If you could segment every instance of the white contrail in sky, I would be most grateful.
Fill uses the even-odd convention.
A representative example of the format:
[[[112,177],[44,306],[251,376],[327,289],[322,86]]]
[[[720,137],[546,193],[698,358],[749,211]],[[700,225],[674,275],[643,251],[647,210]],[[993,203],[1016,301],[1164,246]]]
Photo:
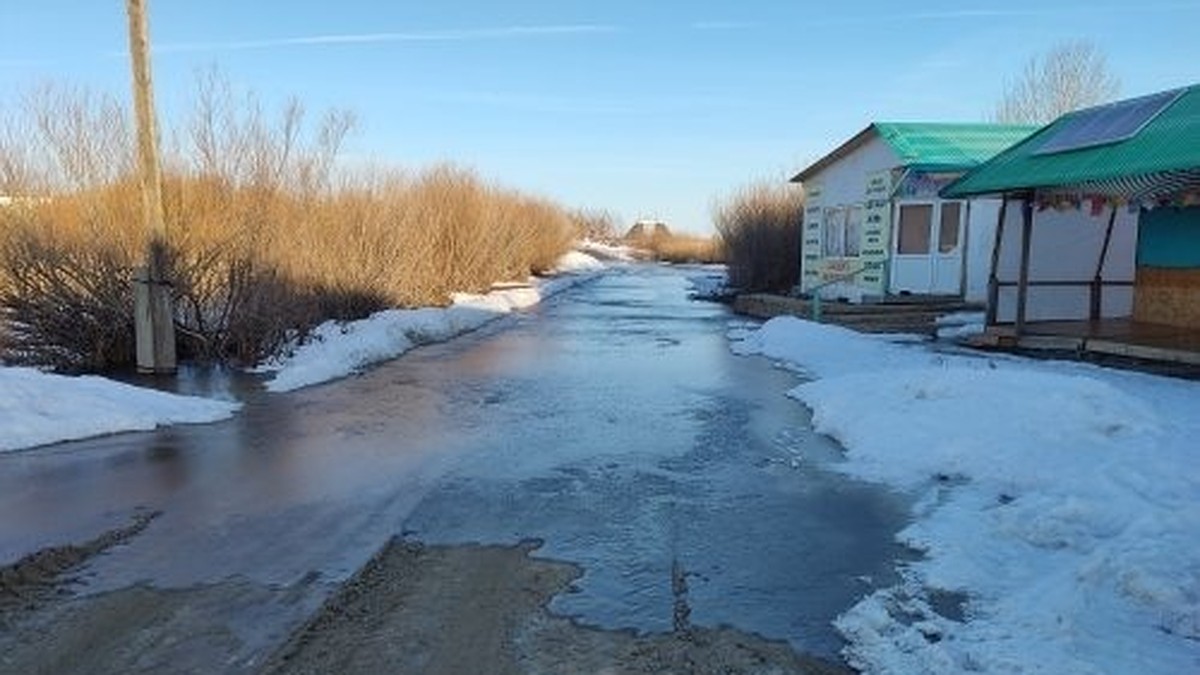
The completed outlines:
[[[987,8],[916,11],[904,14],[890,14],[882,12],[875,14],[866,13],[855,16],[834,16],[830,17],[816,16],[806,25],[813,26],[864,24],[891,21],[962,20],[972,19],[1038,17],[1087,14],[1130,15],[1171,12],[1182,10],[1196,10],[1200,5],[1191,3],[1101,5],[1087,6],[1050,6],[1018,8],[999,6]]]
[[[161,44],[154,47],[154,52],[165,53],[254,50],[286,47],[340,45],[353,45],[412,42],[452,42],[558,36],[617,32],[618,28],[610,25],[588,24],[571,24],[567,25],[543,25],[421,31],[337,34],[215,42]]]

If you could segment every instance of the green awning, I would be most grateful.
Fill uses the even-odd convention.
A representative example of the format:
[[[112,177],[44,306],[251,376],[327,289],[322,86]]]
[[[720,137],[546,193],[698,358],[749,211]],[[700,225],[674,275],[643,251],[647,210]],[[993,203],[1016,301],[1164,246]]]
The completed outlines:
[[[1063,116],[1026,139],[970,171],[942,191],[944,197],[958,198],[976,195],[1035,191],[1072,192],[1135,200],[1156,199],[1173,194],[1200,189],[1200,84],[1178,90],[1178,96],[1165,96],[1169,103],[1128,136],[1105,142],[1103,134],[1097,137],[1101,142],[1063,151],[1045,151],[1057,146],[1056,139],[1066,134],[1078,134],[1080,129],[1103,126],[1106,116],[1119,123],[1120,117],[1139,103],[1172,92],[1167,92],[1074,112]]]

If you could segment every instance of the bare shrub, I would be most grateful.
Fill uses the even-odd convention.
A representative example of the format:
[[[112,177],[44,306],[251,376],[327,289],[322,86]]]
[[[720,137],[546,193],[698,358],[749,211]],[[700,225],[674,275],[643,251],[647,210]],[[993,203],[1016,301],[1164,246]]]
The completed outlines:
[[[311,124],[296,101],[271,114],[253,96],[237,97],[218,76],[201,78],[194,113],[165,158],[164,200],[169,278],[173,281],[180,357],[253,363],[275,352],[286,340],[328,319],[357,319],[385,307],[446,304],[455,291],[486,291],[494,281],[517,280],[549,270],[573,242],[578,229],[569,214],[555,203],[486,183],[468,169],[440,165],[411,175],[378,167],[351,174],[335,170],[337,154],[354,121],[350,114],[333,111]],[[9,359],[73,369],[99,369],[129,364],[133,358],[131,269],[141,261],[147,248],[123,108],[115,103],[73,90],[47,89],[30,98],[21,116],[0,121],[0,185],[23,195],[18,206],[0,207],[0,307],[6,308],[9,326],[0,348]]]
[[[800,245],[804,199],[801,187],[786,182],[762,181],[742,188],[714,207],[714,222],[724,248],[730,285],[744,291],[787,291],[797,284],[800,277]]]
[[[724,252],[720,241],[715,237],[709,237],[673,232],[665,222],[654,220],[639,220],[627,231],[622,240],[625,244],[638,251],[645,257],[664,262],[681,264],[692,263],[718,263],[724,261]]]
[[[1016,80],[1009,83],[993,114],[994,120],[1001,123],[1046,124],[1071,111],[1108,102],[1119,94],[1120,84],[1109,68],[1104,52],[1094,43],[1087,41],[1076,41],[1058,44],[1043,55],[1032,58]]]
[[[705,264],[724,262],[724,251],[720,241],[715,237],[673,233],[668,230],[659,230],[647,235],[625,239],[628,243],[637,249],[644,251],[654,260],[678,264]]]
[[[31,122],[24,125],[36,135],[34,149],[37,155],[44,158],[42,166],[38,167],[42,182],[56,188],[88,189],[118,180],[132,172],[132,135],[123,106],[114,97],[92,93],[86,90],[45,84],[27,95],[23,112]]]
[[[29,228],[6,232],[0,253],[5,281],[0,287],[0,303],[6,310],[5,360],[17,364],[49,365],[67,371],[94,370],[129,363],[133,357],[132,300],[128,260],[117,247],[48,241]]]
[[[616,224],[618,219],[612,212],[601,209],[577,209],[570,212],[570,217],[580,238],[592,241],[608,243],[615,242],[618,238]]]

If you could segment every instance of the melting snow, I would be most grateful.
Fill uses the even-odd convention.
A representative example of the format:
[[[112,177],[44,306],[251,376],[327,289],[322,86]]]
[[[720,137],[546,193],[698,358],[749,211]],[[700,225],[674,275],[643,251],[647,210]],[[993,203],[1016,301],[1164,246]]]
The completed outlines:
[[[781,359],[815,378],[788,393],[811,408],[817,429],[839,440],[847,450],[840,470],[910,492],[918,498],[913,522],[898,538],[926,555],[902,571],[903,584],[870,595],[836,621],[849,644],[844,652],[852,664],[868,673],[1200,673],[1200,420],[1200,383],[1062,362],[937,354],[918,344],[906,344],[788,317],[774,319],[756,331],[735,335],[734,351]],[[966,594],[965,622],[939,615],[931,597],[940,591]]]

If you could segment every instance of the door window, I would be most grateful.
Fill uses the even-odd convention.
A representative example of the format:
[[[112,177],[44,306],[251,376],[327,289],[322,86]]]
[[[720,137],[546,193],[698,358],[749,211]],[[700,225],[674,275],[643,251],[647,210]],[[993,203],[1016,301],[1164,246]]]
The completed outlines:
[[[898,243],[898,253],[905,255],[927,255],[930,251],[930,243],[933,209],[933,204],[902,204],[899,208]]]
[[[958,249],[962,207],[962,202],[943,202],[941,207],[938,249],[941,254],[950,253]]]

